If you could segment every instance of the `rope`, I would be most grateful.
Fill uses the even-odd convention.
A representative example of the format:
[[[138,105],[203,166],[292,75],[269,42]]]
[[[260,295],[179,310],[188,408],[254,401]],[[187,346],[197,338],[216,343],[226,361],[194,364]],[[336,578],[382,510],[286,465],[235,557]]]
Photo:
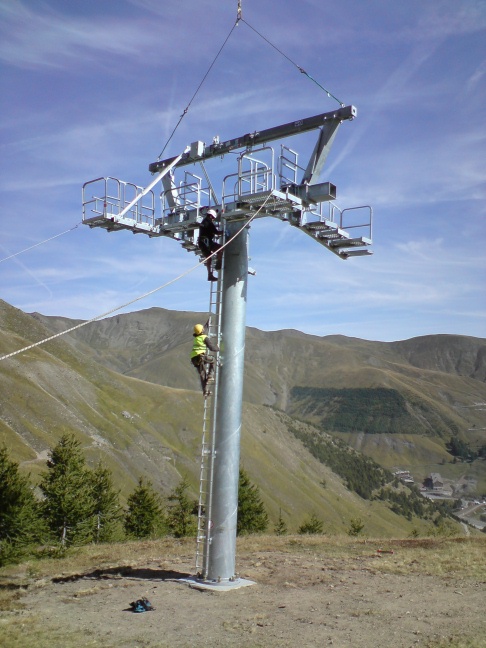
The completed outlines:
[[[208,69],[189,102],[181,115],[177,123],[157,159],[160,160],[167,147],[194,100],[220,55],[233,32],[240,22],[244,23],[266,42],[298,69],[301,73],[305,75],[327,94],[328,97],[332,98],[339,103],[342,108],[346,105],[341,101],[289,57],[245,20],[242,15],[241,0],[238,0],[237,15],[236,21],[223,43]]]
[[[185,276],[200,266],[203,262],[201,263],[163,285],[156,288],[124,304],[114,308],[104,313],[92,318],[66,330],[39,341],[21,349],[0,357],[0,361],[10,358],[31,349],[46,343],[98,320],[107,316],[132,304],[145,298],[166,287]]]
[[[34,248],[50,241],[72,231],[78,227],[82,223],[78,223],[73,227],[63,232],[45,240],[35,244],[16,253],[2,259],[0,259],[0,263],[15,257],[21,254]]]
[[[186,276],[205,263],[232,242],[242,232],[244,228],[242,228],[217,250],[207,257],[202,260],[196,265],[172,280],[150,291],[106,312],[74,326],[66,330],[10,353],[0,357],[0,361],[7,359],[34,348],[74,331],[87,325],[110,315],[115,312],[127,307],[165,288]],[[251,218],[246,222],[247,227],[257,216],[266,204],[272,194],[268,195],[264,202]]]
[[[346,105],[336,97],[328,90],[324,87],[311,76],[301,67],[298,65],[275,45],[259,32],[244,19],[240,16],[239,20],[244,23],[266,42],[278,52],[300,71],[301,73],[305,75],[326,93],[328,97],[332,98],[336,101],[343,107]]]
[[[174,135],[182,120],[187,113],[192,103],[205,81],[225,46],[231,35],[238,23],[238,19],[237,21],[233,26],[212,62],[185,109],[181,115],[176,125],[167,141],[158,157],[158,161],[161,158],[169,143]]]

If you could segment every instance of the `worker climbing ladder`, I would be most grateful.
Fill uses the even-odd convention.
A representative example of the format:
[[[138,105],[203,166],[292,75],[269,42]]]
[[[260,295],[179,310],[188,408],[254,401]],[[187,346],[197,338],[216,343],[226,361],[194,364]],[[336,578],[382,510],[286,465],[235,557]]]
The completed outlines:
[[[216,355],[214,373],[214,382],[210,387],[211,395],[204,398],[203,423],[201,452],[200,480],[198,506],[198,523],[196,541],[196,575],[204,580],[207,576],[207,569],[211,536],[211,522],[213,483],[213,473],[215,454],[216,426],[216,409],[220,358],[219,351]],[[217,342],[219,348],[221,348],[221,316],[223,265],[219,272],[218,282],[210,282],[210,293],[208,329],[208,336]]]

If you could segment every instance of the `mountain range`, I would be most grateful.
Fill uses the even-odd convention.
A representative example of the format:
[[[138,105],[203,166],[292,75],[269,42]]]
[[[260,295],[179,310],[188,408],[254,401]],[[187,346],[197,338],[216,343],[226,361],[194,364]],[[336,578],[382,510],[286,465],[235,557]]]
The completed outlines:
[[[248,327],[246,339],[242,463],[259,487],[273,521],[282,513],[294,529],[313,510],[326,519],[329,530],[342,530],[352,517],[364,517],[375,534],[392,535],[408,525],[380,502],[365,501],[347,488],[342,478],[313,456],[301,441],[303,433],[338,438],[388,469],[409,469],[418,481],[434,470],[453,480],[464,475],[476,481],[481,492],[486,492],[484,461],[454,464],[446,445],[452,435],[476,448],[486,443],[486,339],[452,335],[435,335],[388,343],[336,336],[317,337],[294,330],[267,332]],[[153,308],[95,321],[61,337],[0,362],[0,440],[6,442],[14,457],[35,479],[44,468],[48,451],[62,434],[69,431],[81,439],[89,462],[104,460],[125,498],[142,473],[165,495],[185,476],[196,493],[203,403],[196,373],[189,361],[193,325],[206,320],[206,313],[177,312]],[[27,314],[0,300],[0,352],[1,356],[82,323],[68,318]],[[302,427],[300,439],[292,432],[297,424]]]

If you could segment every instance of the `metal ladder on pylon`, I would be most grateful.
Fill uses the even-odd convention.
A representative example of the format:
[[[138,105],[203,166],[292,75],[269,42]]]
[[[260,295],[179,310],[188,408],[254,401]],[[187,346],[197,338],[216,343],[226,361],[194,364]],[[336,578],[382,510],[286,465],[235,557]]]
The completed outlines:
[[[207,575],[208,556],[211,539],[211,516],[212,502],[213,470],[215,454],[216,412],[217,395],[219,379],[220,356],[217,352],[215,362],[215,381],[212,387],[212,395],[204,399],[204,404],[199,494],[198,507],[198,519],[196,543],[196,573],[198,577],[204,579]],[[210,287],[209,317],[208,334],[221,347],[221,323],[223,274],[224,261],[219,272],[217,282],[211,282]]]

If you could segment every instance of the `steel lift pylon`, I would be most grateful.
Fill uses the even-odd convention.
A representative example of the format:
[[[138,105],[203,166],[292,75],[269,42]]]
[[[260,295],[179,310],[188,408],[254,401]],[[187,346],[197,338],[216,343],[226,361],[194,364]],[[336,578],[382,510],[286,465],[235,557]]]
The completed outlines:
[[[110,231],[128,230],[153,237],[164,236],[176,240],[188,251],[201,256],[197,243],[199,225],[208,207],[217,207],[221,213],[221,226],[225,233],[223,264],[217,284],[210,287],[211,335],[217,338],[221,351],[217,360],[216,378],[211,399],[205,400],[200,480],[199,512],[196,557],[196,574],[192,582],[193,586],[215,589],[230,589],[249,584],[238,576],[235,569],[238,490],[248,274],[248,224],[256,218],[275,217],[299,229],[342,259],[371,254],[372,232],[372,208],[368,205],[340,210],[335,203],[336,187],[330,182],[319,183],[321,172],[341,122],[355,118],[357,111],[353,105],[222,142],[215,138],[211,146],[199,141],[190,144],[181,155],[149,164],[149,171],[156,176],[146,189],[108,176],[90,181],[83,186],[83,223],[91,227],[100,227]],[[298,162],[298,153],[282,144],[278,153],[270,143],[313,130],[319,131],[317,141],[304,171]],[[205,168],[205,162],[238,150],[237,170],[223,178],[221,196],[219,200]],[[204,178],[185,168],[200,163]],[[160,202],[156,199],[154,188],[161,181]],[[183,178],[176,183],[176,174],[185,169]]]

